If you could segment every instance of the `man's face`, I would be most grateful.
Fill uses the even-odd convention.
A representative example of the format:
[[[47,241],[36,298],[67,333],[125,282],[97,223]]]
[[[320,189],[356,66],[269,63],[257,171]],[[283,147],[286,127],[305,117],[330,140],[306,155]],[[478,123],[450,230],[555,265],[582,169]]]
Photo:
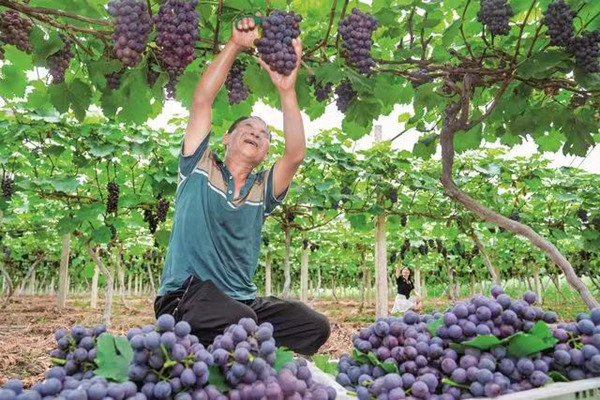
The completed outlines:
[[[229,156],[236,158],[241,158],[251,163],[255,166],[260,164],[266,157],[268,153],[270,144],[270,134],[268,128],[264,122],[257,118],[251,117],[240,122],[230,134],[226,134],[223,138],[223,142],[227,149]]]
[[[402,275],[406,280],[409,277],[410,273],[411,272],[407,269],[403,269],[402,271]]]

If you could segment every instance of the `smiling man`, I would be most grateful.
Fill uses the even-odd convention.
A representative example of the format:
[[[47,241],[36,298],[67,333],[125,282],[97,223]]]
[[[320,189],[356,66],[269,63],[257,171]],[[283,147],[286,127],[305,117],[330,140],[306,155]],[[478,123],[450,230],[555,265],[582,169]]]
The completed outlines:
[[[314,354],[330,335],[330,326],[327,318],[298,301],[283,300],[275,297],[257,297],[257,290],[252,281],[258,262],[263,221],[283,200],[293,177],[305,156],[305,138],[302,118],[297,102],[295,87],[301,53],[301,43],[295,39],[293,43],[297,57],[296,69],[287,77],[273,71],[260,59],[261,65],[269,74],[280,95],[284,120],[285,151],[270,169],[254,172],[268,154],[271,137],[267,124],[258,117],[242,117],[235,121],[223,137],[225,152],[224,162],[210,148],[213,102],[239,52],[252,46],[257,34],[253,18],[245,18],[234,27],[231,39],[206,69],[195,91],[179,162],[179,180],[176,196],[174,221],[158,296],[155,302],[156,317],[166,313],[173,314],[176,319],[189,322],[193,332],[206,346],[229,325],[247,316],[259,323],[270,322],[274,328],[274,337],[278,345],[287,347],[305,355]]]

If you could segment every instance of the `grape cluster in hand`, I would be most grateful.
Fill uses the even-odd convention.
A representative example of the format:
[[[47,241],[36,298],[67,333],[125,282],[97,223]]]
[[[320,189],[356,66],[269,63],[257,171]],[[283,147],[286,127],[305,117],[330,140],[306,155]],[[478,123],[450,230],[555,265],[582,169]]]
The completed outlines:
[[[63,40],[64,43],[62,48],[58,51],[50,56],[47,61],[49,69],[49,73],[52,77],[52,84],[58,84],[64,82],[65,78],[65,73],[69,66],[71,58],[74,56],[71,50],[72,41],[69,37],[64,37]]]
[[[562,0],[556,0],[549,4],[547,9],[544,12],[543,22],[547,27],[548,29],[546,33],[550,38],[550,45],[565,47],[574,36],[574,31],[573,20],[576,14],[574,10]]]
[[[335,89],[335,93],[337,97],[336,103],[337,107],[340,112],[345,113],[351,101],[354,100],[357,94],[354,90],[349,80],[345,80],[340,83],[340,85]]]
[[[362,12],[355,7],[348,16],[339,22],[338,27],[338,31],[342,38],[342,46],[347,50],[345,57],[349,63],[358,67],[359,71],[364,74],[369,74],[375,63],[370,54],[370,50],[372,45],[372,33],[378,28],[378,22],[372,15]]]
[[[510,17],[514,16],[514,12],[506,0],[480,0],[480,9],[477,15],[477,20],[482,23],[495,35],[499,36],[504,35],[508,35],[510,30],[509,21]]]
[[[33,22],[27,18],[22,18],[16,10],[6,10],[0,14],[0,42],[15,45],[18,49],[30,54],[33,49],[29,36],[33,26]]]
[[[116,56],[125,66],[132,67],[138,64],[147,45],[148,35],[152,27],[152,19],[149,13],[146,1],[130,0],[111,0],[108,4],[108,13],[115,18],[115,28],[112,36]]]
[[[13,187],[14,183],[13,178],[8,175],[4,174],[2,178],[2,189],[3,197],[8,200],[12,197],[13,193]]]
[[[169,75],[170,79],[167,92],[169,96],[173,96],[175,86],[177,79],[184,71],[187,66],[194,60],[195,56],[194,46],[197,40],[198,32],[198,13],[195,9],[198,0],[167,0],[160,7],[158,13],[154,15],[154,19],[158,32],[158,36],[156,42],[159,48],[158,56],[160,65]]]
[[[237,104],[241,102],[247,98],[249,94],[249,89],[244,83],[244,79],[245,65],[238,60],[236,60],[232,66],[225,82],[225,85],[228,91],[228,97],[230,105]]]
[[[108,196],[107,199],[107,213],[116,213],[118,208],[119,192],[120,189],[118,184],[114,182],[109,182],[107,185]]]
[[[261,24],[264,36],[254,41],[262,60],[268,64],[270,69],[284,75],[290,75],[294,69],[298,61],[296,53],[291,41],[300,35],[300,31],[299,24],[303,17],[292,12],[274,11],[268,16],[263,18]]]
[[[600,65],[598,61],[598,58],[600,54],[600,29],[589,32],[583,32],[582,34],[571,39],[566,48],[567,52],[571,53],[575,58],[577,65],[589,73],[596,73],[600,72]]]

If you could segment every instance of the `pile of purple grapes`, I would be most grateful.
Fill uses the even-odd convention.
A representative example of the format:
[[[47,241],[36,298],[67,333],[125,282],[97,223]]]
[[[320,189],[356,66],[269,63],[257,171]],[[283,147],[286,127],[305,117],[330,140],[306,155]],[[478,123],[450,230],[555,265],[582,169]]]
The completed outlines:
[[[561,323],[552,328],[546,324],[555,324],[558,318],[556,313],[535,306],[536,298],[535,293],[527,292],[522,299],[512,299],[498,287],[493,287],[491,298],[477,295],[468,301],[459,303],[444,313],[421,315],[409,311],[401,317],[380,319],[370,326],[363,329],[353,337],[354,353],[340,358],[336,380],[348,390],[355,392],[359,400],[374,399],[459,399],[485,396],[492,397],[540,387],[555,380],[577,380],[600,376],[600,309],[593,309],[590,314],[580,314],[574,323]],[[532,334],[539,329],[547,329],[549,344],[546,349],[532,354],[518,355],[511,353],[510,339]],[[482,337],[490,338],[495,344],[478,348],[466,345],[469,341]]]
[[[116,382],[114,378],[96,375],[98,364],[98,337],[107,330],[100,324],[93,329],[77,326],[68,331],[62,329],[56,332],[57,348],[51,352],[52,359],[57,365],[48,370],[43,381],[26,390],[18,379],[8,380],[0,391],[0,400],[125,400],[164,400],[168,399],[187,400],[275,400],[294,399],[335,400],[336,392],[333,388],[315,382],[305,360],[297,359],[286,362],[278,362],[278,351],[273,334],[273,326],[268,323],[257,325],[252,319],[246,318],[230,326],[206,348],[191,331],[190,325],[184,321],[177,322],[171,315],[166,314],[159,317],[155,324],[128,330],[127,339],[133,354],[133,358],[123,379]]]

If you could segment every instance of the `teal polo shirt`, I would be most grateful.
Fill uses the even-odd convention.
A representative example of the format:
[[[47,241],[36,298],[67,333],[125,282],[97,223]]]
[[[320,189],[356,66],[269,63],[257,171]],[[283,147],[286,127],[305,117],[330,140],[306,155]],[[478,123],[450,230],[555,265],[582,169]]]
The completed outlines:
[[[211,280],[227,295],[238,300],[250,300],[256,298],[257,289],[252,281],[258,262],[261,243],[261,233],[263,224],[266,218],[285,197],[288,188],[277,199],[273,194],[273,169],[250,174],[241,190],[238,198],[234,198],[235,187],[233,178],[224,162],[220,161],[212,151],[209,142],[211,133],[202,142],[192,155],[185,156],[180,152],[179,165],[179,177],[175,200],[175,210],[174,219],[158,295],[162,296],[168,292],[180,288],[185,280],[192,274],[204,281]]]

